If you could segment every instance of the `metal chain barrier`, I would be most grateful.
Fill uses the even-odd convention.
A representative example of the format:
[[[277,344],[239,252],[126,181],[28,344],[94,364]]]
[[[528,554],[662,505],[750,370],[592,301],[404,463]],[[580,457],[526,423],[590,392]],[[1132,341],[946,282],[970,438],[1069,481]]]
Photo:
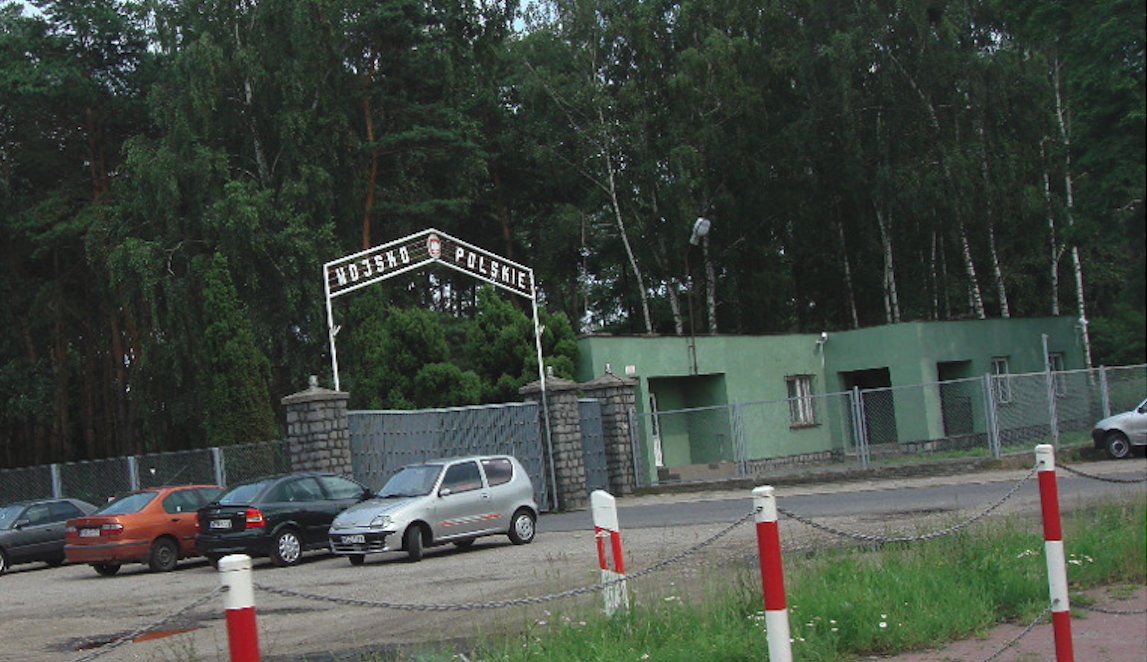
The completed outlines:
[[[1097,607],[1092,605],[1086,605],[1072,601],[1070,604],[1071,607],[1102,614],[1123,616],[1132,615],[1140,615],[1147,614],[1147,610],[1115,610]]]
[[[705,540],[677,554],[639,571],[593,585],[576,588],[548,595],[479,603],[457,604],[411,604],[326,596],[278,587],[254,584],[257,589],[282,596],[320,601],[347,606],[363,607],[420,612],[469,611],[541,604],[604,590],[621,583],[639,578],[665,568],[686,558],[723,537],[738,526],[754,518],[758,509],[754,509]]]
[[[883,544],[896,543],[916,542],[940,537],[954,533],[982,519],[1000,507],[1016,493],[1024,483],[1031,479],[1037,473],[1037,467],[1033,467],[1026,476],[1019,481],[1006,495],[982,512],[963,522],[931,533],[916,536],[900,537],[890,537],[864,534],[845,531],[819,523],[779,507],[777,511],[784,515],[813,528],[838,536],[851,538],[862,542]]]
[[[1072,474],[1082,477],[1104,482],[1124,484],[1131,484],[1147,482],[1147,477],[1131,479],[1123,479],[1098,476],[1086,473],[1073,468],[1067,465],[1059,464],[1057,466]]]
[[[83,655],[70,662],[88,662],[97,658],[156,629],[174,619],[206,603],[215,598],[225,591],[226,587],[220,586],[198,599],[188,604],[180,609],[126,635],[118,637],[104,645],[94,649]]]
[[[982,662],[993,662],[1008,649],[1015,645],[1035,628],[1052,610],[1052,606],[1050,605],[1019,634],[1014,638],[1006,643],[992,655]]]

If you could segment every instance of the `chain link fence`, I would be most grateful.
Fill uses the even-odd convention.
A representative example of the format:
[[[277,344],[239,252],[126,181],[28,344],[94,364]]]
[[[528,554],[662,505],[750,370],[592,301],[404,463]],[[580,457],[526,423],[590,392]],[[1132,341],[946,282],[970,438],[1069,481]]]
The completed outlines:
[[[634,414],[631,430],[639,484],[766,475],[773,471],[819,465],[849,465],[867,468],[874,464],[932,461],[942,457],[999,457],[1006,453],[1029,452],[1034,445],[1048,442],[1057,448],[1089,445],[1092,425],[1103,417],[1135,408],[1147,393],[1147,365],[1112,368],[982,376],[906,386],[875,388],[766,401]]]
[[[226,485],[261,476],[290,471],[290,463],[287,441],[280,440],[225,447],[151,454],[0,470],[0,503],[63,497],[77,498],[98,505],[123,492],[143,488],[179,484],[213,484]]]

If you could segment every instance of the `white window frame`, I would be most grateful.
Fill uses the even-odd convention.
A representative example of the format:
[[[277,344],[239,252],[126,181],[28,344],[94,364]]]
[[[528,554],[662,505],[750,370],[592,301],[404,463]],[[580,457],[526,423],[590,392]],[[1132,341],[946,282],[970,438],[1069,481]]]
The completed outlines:
[[[1013,402],[1013,396],[1011,386],[1011,378],[1008,357],[1004,356],[999,356],[991,358],[991,370],[993,377],[993,395],[997,404],[1007,404]]]
[[[790,375],[785,378],[787,388],[791,427],[807,427],[817,425],[813,396],[813,375]]]

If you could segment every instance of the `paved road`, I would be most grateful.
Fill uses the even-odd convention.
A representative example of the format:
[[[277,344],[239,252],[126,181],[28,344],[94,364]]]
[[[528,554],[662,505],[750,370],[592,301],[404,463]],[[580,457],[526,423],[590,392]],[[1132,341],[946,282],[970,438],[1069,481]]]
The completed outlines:
[[[255,590],[264,660],[292,660],[304,653],[329,653],[461,640],[478,633],[519,632],[562,611],[598,608],[600,594],[509,608],[464,610],[457,606],[549,595],[598,582],[596,549],[588,512],[544,515],[534,544],[514,547],[503,537],[481,542],[466,552],[450,547],[430,549],[424,562],[409,565],[400,554],[372,557],[361,568],[326,554],[309,554],[301,568],[279,569],[259,560],[254,574],[257,586],[300,591],[338,599],[452,606],[438,613],[349,606]],[[151,574],[142,566],[129,566],[112,578],[99,577],[87,566],[19,566],[0,578],[0,662],[70,662],[81,657],[85,646],[106,642],[176,612],[220,586],[217,573],[203,561],[191,561],[170,574]],[[886,533],[891,521],[906,527],[921,527],[979,509],[1005,495],[1028,472],[1000,471],[967,476],[777,488],[779,503],[790,511],[852,529]],[[695,546],[752,510],[750,493],[716,492],[629,497],[618,500],[628,570],[633,573]],[[228,660],[221,599],[212,599],[163,626],[172,636],[126,644],[99,660]],[[667,569],[630,584],[638,600],[714,581],[733,564],[743,567],[756,557],[755,535],[751,526],[738,526],[720,540]],[[1144,499],[1144,483],[1127,485],[1063,476],[1059,485],[1065,509],[1102,498]],[[1147,474],[1147,460],[1086,465],[1095,475],[1140,478]],[[815,533],[793,521],[782,521],[782,543],[792,550],[816,542]],[[1034,480],[1029,480],[1009,503],[1009,509],[1038,511]]]
[[[778,505],[795,514],[808,517],[865,518],[970,511],[986,508],[1006,496],[1014,486],[1028,475],[1029,471],[997,471],[976,474],[775,488]],[[619,519],[623,530],[654,527],[708,524],[733,521],[752,507],[751,491],[734,492],[722,490],[645,496],[622,499],[618,501]],[[1145,482],[1119,483],[1084,478],[1067,472],[1061,467],[1056,475],[1060,500],[1068,506],[1122,495],[1127,492],[1143,494],[1147,489]],[[1144,463],[1137,460],[1133,462],[1104,461],[1082,465],[1081,471],[1110,480],[1131,481],[1144,479]],[[583,531],[592,527],[592,517],[588,510],[542,517],[539,532]],[[1038,504],[1038,485],[1033,476],[1009,500],[1018,504]]]

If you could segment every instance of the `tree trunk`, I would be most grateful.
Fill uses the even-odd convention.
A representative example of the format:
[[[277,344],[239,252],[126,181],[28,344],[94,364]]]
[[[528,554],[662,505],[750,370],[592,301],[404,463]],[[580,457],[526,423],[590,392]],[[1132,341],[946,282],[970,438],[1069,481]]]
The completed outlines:
[[[883,260],[883,283],[886,317],[888,324],[899,323],[901,319],[898,301],[898,295],[895,276],[894,267],[890,220],[886,220],[884,215],[880,210],[875,201],[872,202],[874,207],[881,239]]]
[[[378,155],[374,145],[373,119],[369,93],[369,89],[377,70],[377,60],[371,62],[366,72],[362,83],[363,109],[367,144],[370,151],[370,165],[368,169],[361,231],[362,245],[362,250],[368,250],[371,246],[371,227],[373,203],[378,169]]]
[[[716,283],[715,271],[709,253],[709,238],[706,236],[702,238],[702,250],[704,266],[706,277],[706,301],[708,317],[708,331],[710,335],[714,335],[718,333],[716,291],[715,287]]]
[[[1074,227],[1074,205],[1071,154],[1071,141],[1068,112],[1064,106],[1061,91],[1058,58],[1053,65],[1053,83],[1056,100],[1056,116],[1064,148],[1065,172],[1065,202],[1068,227]],[[1077,245],[1073,245],[1071,251],[1081,335],[1083,345],[1085,368],[1090,369],[1092,364],[1091,352],[1086,311],[1082,266]]]
[[[983,180],[985,204],[985,210],[988,232],[989,246],[993,272],[997,285],[1001,318],[1010,318],[1010,309],[1000,262],[998,254],[994,229],[994,212],[992,203],[990,169],[986,149],[986,135],[982,120],[978,127],[980,138],[981,162],[981,172]]]
[[[1044,182],[1044,200],[1049,230],[1050,254],[1051,315],[1060,316],[1059,291],[1059,278],[1058,267],[1061,255],[1061,251],[1057,241],[1056,225],[1051,196],[1050,174],[1048,171],[1044,143],[1042,139],[1040,145],[1041,160],[1044,164],[1043,174]]]
[[[852,327],[853,329],[859,328],[859,323],[850,263],[848,256],[845,232],[843,222],[839,217],[839,210],[838,208],[837,228],[840,241],[841,253],[843,264],[845,286],[847,301]]]

